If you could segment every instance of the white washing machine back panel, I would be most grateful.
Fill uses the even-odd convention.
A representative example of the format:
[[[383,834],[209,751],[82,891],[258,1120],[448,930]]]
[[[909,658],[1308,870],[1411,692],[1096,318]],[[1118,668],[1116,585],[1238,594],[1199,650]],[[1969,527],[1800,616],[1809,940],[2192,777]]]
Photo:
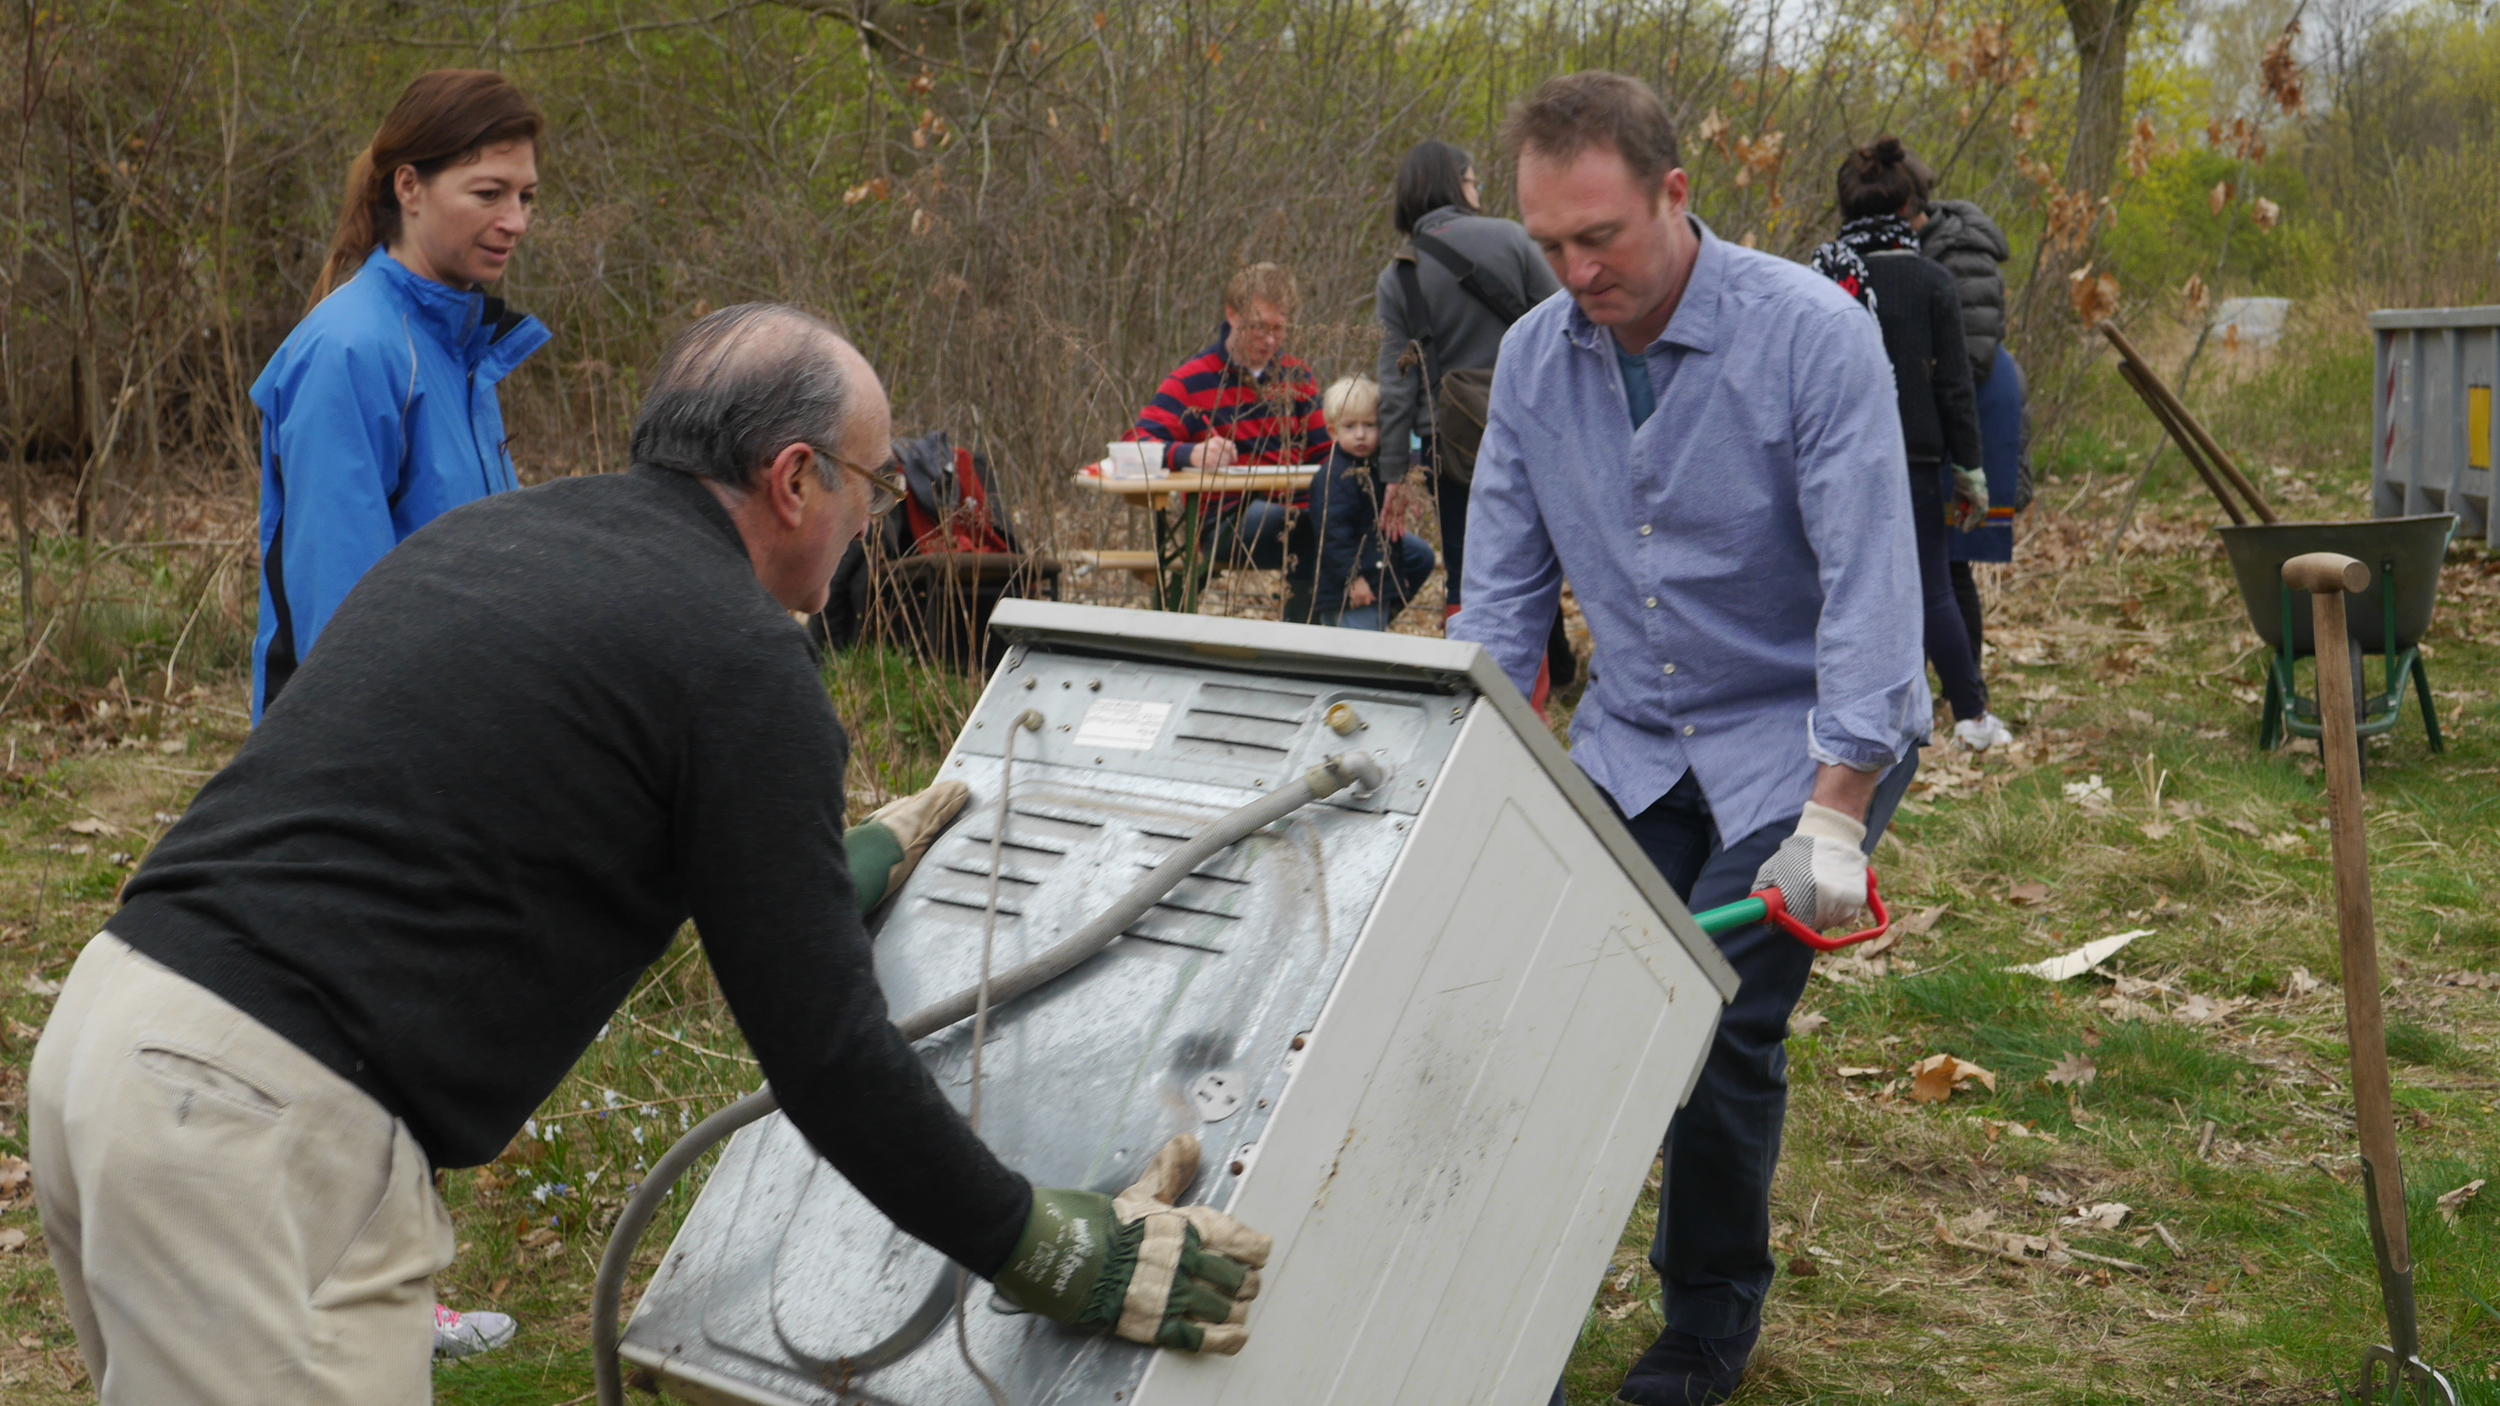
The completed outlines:
[[[1208,1154],[1188,1199],[1225,1207],[1278,1239],[1244,1353],[1228,1360],[1157,1352],[1017,1314],[976,1283],[964,1325],[970,1354],[1018,1406],[1176,1406],[1180,1403],[1542,1403],[1566,1355],[1671,1112],[1687,1092],[1734,979],[1603,802],[1475,647],[1400,636],[1029,602],[1004,602],[994,625],[1014,643],[942,768],[975,796],[881,919],[877,961],[891,1009],[909,1011],[974,983],[989,900],[1003,738],[1028,707],[1045,726],[1019,735],[997,873],[996,968],[1024,961],[1078,928],[1204,826],[1337,752],[1363,749],[1393,768],[1379,794],[1310,806],[1210,858],[1100,957],[994,1014],[983,1055],[983,1136],[1035,1184],[1118,1190],[1169,1136],[1194,1131]],[[623,1352],[683,1398],[711,1401],[989,1406],[948,1322],[893,1365],[846,1382],[837,1367],[907,1321],[949,1266],[886,1222],[777,1115],[739,1134],[723,1154],[628,1327]],[[923,1056],[960,1107],[970,1094],[969,1022],[924,1040]]]

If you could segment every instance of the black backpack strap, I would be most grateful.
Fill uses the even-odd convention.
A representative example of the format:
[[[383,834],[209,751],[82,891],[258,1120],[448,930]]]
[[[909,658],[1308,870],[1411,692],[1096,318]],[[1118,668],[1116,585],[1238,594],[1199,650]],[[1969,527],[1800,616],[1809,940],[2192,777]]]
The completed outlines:
[[[1399,251],[1394,260],[1403,293],[1412,351],[1419,364],[1422,390],[1416,406],[1428,431],[1436,418],[1434,400],[1439,382],[1434,366],[1432,320],[1421,290],[1416,257],[1411,248]]]
[[[1411,252],[1402,251],[1395,263],[1403,292],[1410,339],[1425,361],[1424,374],[1428,385],[1438,383],[1431,364],[1433,358],[1432,318],[1421,289],[1417,263]]]
[[[1418,230],[1410,235],[1414,247],[1431,256],[1453,274],[1462,289],[1493,313],[1506,327],[1518,321],[1528,310],[1518,294],[1499,281],[1489,277],[1477,266],[1444,241]]]

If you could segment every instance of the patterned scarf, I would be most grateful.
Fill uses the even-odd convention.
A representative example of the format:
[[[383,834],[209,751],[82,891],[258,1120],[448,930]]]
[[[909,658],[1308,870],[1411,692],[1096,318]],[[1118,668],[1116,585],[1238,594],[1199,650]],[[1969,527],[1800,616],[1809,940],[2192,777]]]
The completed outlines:
[[[1810,267],[1831,279],[1871,314],[1876,312],[1877,301],[1863,256],[1881,251],[1914,247],[1915,233],[1900,216],[1887,214],[1850,220],[1842,226],[1837,239],[1817,247],[1810,257]]]

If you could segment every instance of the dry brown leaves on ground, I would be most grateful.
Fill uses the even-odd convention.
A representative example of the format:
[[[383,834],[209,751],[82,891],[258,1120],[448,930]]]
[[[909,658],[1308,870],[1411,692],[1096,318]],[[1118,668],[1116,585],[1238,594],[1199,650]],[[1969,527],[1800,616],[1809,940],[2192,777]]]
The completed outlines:
[[[1911,1080],[1910,1097],[1914,1102],[1925,1104],[1944,1102],[1958,1087],[1976,1080],[1993,1093],[1997,1087],[1995,1073],[1977,1065],[1948,1054],[1937,1054],[1920,1061],[1910,1067]]]
[[[2081,1270],[2106,1280],[2106,1268],[2115,1268],[2139,1275],[2151,1272],[2146,1265],[2074,1249],[2059,1234],[2035,1235],[1990,1229],[1997,1218],[1995,1211],[1983,1207],[1949,1222],[1939,1216],[1933,1230],[1940,1243],[2013,1263],[2051,1268]],[[2113,1202],[2109,1206],[2091,1208],[2096,1212],[2114,1211],[2121,1219],[2129,1208]],[[2096,1231],[2100,1228],[2096,1220],[2086,1229]]]
[[[2113,994],[2102,998],[2097,1005],[2114,1019],[2152,1021],[2168,1018],[2189,1025],[2221,1025],[2255,1002],[2245,998],[2216,998],[2200,993],[2180,993],[2163,982],[2123,975],[2115,977]],[[2170,1001],[2168,1008],[2156,1003]]]
[[[0,1153],[0,1213],[17,1210],[32,1204],[34,1197],[31,1171],[26,1159]]]
[[[2049,1084],[2080,1088],[2094,1082],[2098,1075],[2097,1067],[2089,1057],[2079,1052],[2067,1053],[2044,1077]]]
[[[2450,1224],[2456,1223],[2464,1207],[2486,1184],[2485,1179],[2478,1178],[2438,1197],[2435,1204],[2440,1215]]]

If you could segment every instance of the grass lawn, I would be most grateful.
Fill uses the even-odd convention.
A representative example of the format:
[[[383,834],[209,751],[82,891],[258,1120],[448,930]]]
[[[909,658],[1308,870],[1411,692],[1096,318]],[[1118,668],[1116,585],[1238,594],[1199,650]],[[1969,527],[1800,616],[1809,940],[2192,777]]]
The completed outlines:
[[[2381,1325],[2353,1152],[2320,774],[2312,747],[2255,753],[2254,641],[2204,524],[2210,507],[2158,485],[2117,563],[2098,564],[2130,455],[2085,433],[2058,450],[1990,619],[1990,682],[2022,745],[1976,761],[1933,750],[1912,801],[1877,856],[1886,892],[1914,932],[1880,955],[1825,959],[1791,1047],[1792,1105],[1773,1218],[1780,1273],[1746,1402],[2331,1402]],[[2373,750],[2368,823],[2426,1346],[2471,1402],[2500,1400],[2500,1190],[2443,1215],[2437,1197],[2499,1170],[2500,940],[2500,717],[2489,682],[2500,651],[2500,562],[2453,554],[2429,653],[2449,750],[2430,755],[2415,713]],[[522,1336],[505,1352],[437,1372],[437,1398],[454,1404],[579,1402],[589,1393],[587,1299],[602,1229],[642,1167],[684,1127],[758,1081],[696,948],[683,940],[648,978],[502,1162],[445,1176],[462,1247],[441,1297],[518,1315]],[[0,1157],[24,1154],[22,1073],[57,980],[106,914],[127,867],[242,737],[241,686],[228,671],[157,705],[101,690],[76,708],[0,719],[8,805],[0,811]],[[837,664],[830,683],[859,740],[855,804],[922,782],[973,687],[871,652]],[[31,1207],[0,1177],[0,1398],[27,1406],[89,1397]],[[1601,1403],[1660,1323],[1644,1257],[1654,1207],[1646,1199],[1594,1299],[1570,1369],[1574,1402]],[[2348,454],[2266,475],[2288,517],[2341,517],[2363,510]],[[2098,972],[2057,984],[2004,971],[2110,934],[2149,930]],[[1940,1053],[1988,1070],[1940,1103],[1916,1100],[1909,1066]]]

